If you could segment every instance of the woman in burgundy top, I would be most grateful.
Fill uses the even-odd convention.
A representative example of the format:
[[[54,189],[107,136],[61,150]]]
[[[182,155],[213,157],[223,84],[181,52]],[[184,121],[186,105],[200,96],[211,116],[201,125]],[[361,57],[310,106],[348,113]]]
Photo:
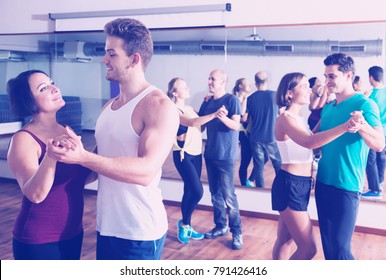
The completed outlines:
[[[21,208],[16,220],[13,232],[13,250],[15,259],[80,259],[83,231],[82,219],[84,202],[83,197],[83,191],[86,180],[91,171],[81,166],[61,163],[49,157],[46,152],[46,144],[55,141],[59,144],[57,137],[64,134],[66,128],[55,120],[57,111],[65,105],[60,90],[44,72],[37,70],[30,70],[22,73],[7,82],[7,90],[13,110],[22,118],[32,117],[30,121],[19,131],[14,134],[11,141],[8,154],[8,163],[23,193]],[[67,148],[71,148],[71,143],[62,142]]]

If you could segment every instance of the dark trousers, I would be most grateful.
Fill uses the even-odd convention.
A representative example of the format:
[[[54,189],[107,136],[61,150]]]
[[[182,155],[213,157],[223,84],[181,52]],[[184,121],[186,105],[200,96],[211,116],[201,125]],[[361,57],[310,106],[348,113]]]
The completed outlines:
[[[254,174],[253,176],[255,180],[256,187],[264,187],[264,176],[263,174],[264,168],[266,161],[267,154],[271,161],[276,175],[281,167],[281,157],[279,152],[278,147],[276,142],[260,142],[250,141],[253,158],[254,168]]]
[[[134,240],[130,240],[109,236],[103,236],[97,231],[97,247],[96,256],[97,260],[159,260],[161,256],[163,250],[166,237],[166,234],[158,240],[142,241]]]
[[[378,192],[380,191],[380,184],[384,181],[385,163],[386,162],[385,149],[384,150],[380,152],[376,152],[375,150],[370,149],[369,152],[366,168],[366,172],[368,184],[369,189],[373,191]]]
[[[354,258],[351,252],[351,242],[354,231],[360,200],[360,193],[348,191],[332,186],[327,185],[317,180],[315,188],[315,197],[317,209],[320,232],[324,254],[326,260],[353,260]]]
[[[234,178],[235,160],[217,160],[205,159],[207,170],[208,182],[211,195],[211,200],[213,205],[214,217],[214,222],[217,228],[222,228],[226,227],[226,210],[228,210],[230,231],[234,234],[241,234],[242,229],[239,208],[236,193],[235,194]]]
[[[81,255],[81,250],[83,239],[83,231],[73,238],[68,240],[39,244],[27,244],[13,239],[13,252],[15,260],[79,260]]]
[[[202,154],[194,156],[186,153],[184,153],[184,158],[181,162],[179,151],[173,151],[173,160],[177,170],[179,173],[184,183],[184,191],[181,204],[182,219],[183,223],[187,225],[191,225],[191,220],[192,214],[203,195],[203,188],[201,180],[202,160]]]
[[[241,131],[239,132],[240,154],[240,160],[239,175],[240,183],[242,186],[246,186],[246,184],[248,168],[252,160],[252,152],[250,144],[249,138],[245,131]],[[252,172],[248,179],[252,181],[254,181],[253,174],[253,170]]]

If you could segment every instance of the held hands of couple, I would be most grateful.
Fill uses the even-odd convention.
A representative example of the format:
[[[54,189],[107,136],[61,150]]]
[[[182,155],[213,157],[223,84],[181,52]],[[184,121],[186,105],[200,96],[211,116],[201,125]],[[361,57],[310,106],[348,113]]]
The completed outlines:
[[[364,111],[354,111],[350,114],[351,116],[351,117],[346,123],[346,130],[351,133],[356,133],[366,122],[364,118],[362,112]]]
[[[227,116],[228,115],[228,111],[223,104],[217,111],[216,114],[217,118],[221,119],[222,118]]]
[[[53,139],[52,140],[52,144],[56,147],[60,147],[68,149],[75,150],[75,149],[80,142],[81,136],[76,135],[74,131],[68,126],[65,126],[66,132],[66,134],[58,136]]]
[[[47,154],[52,158],[60,162],[73,163],[77,162],[76,158],[77,158],[83,149],[83,145],[81,141],[81,137],[75,134],[73,130],[66,125],[66,134],[61,135],[54,138],[49,139],[47,143]]]

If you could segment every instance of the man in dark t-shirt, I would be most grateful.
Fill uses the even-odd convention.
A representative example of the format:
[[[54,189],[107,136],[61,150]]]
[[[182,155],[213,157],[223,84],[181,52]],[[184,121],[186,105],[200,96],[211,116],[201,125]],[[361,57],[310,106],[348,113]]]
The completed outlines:
[[[261,71],[256,73],[255,77],[255,81],[257,89],[252,95],[248,97],[247,106],[248,121],[251,125],[248,129],[249,133],[254,165],[254,170],[255,186],[260,188],[264,187],[264,177],[263,172],[267,156],[269,157],[275,170],[275,174],[281,168],[281,160],[274,134],[275,121],[278,115],[278,107],[274,102],[275,92],[267,89],[268,80],[266,72]]]
[[[210,73],[208,81],[209,90],[213,95],[211,98],[203,102],[199,111],[200,116],[208,115],[217,111],[222,107],[221,113],[218,113],[216,118],[206,124],[207,132],[207,140],[204,155],[207,171],[210,192],[213,206],[215,227],[209,232],[205,234],[205,238],[211,239],[228,234],[228,229],[226,215],[227,209],[229,217],[229,228],[233,235],[232,244],[232,249],[241,249],[243,246],[241,222],[237,197],[235,193],[234,178],[235,163],[237,158],[238,138],[238,130],[240,125],[241,109],[240,103],[236,96],[226,92],[225,85],[226,87],[227,76],[225,72],[221,70],[215,70]]]

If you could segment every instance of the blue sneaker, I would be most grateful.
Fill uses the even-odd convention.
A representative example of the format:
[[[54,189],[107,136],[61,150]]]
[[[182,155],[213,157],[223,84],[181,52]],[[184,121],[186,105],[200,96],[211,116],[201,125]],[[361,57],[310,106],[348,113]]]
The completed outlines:
[[[190,243],[189,242],[189,238],[188,234],[190,227],[189,225],[184,225],[182,224],[182,220],[179,220],[177,223],[177,237],[180,242],[184,244]]]
[[[379,192],[376,192],[371,190],[367,192],[363,194],[362,193],[362,197],[366,199],[380,199],[382,198],[382,194],[379,190]]]
[[[189,237],[194,240],[200,240],[204,238],[204,234],[198,232],[194,230],[192,226],[189,226],[188,234],[188,238]]]
[[[255,186],[254,182],[248,179],[246,181],[246,186],[249,187],[255,187]]]

